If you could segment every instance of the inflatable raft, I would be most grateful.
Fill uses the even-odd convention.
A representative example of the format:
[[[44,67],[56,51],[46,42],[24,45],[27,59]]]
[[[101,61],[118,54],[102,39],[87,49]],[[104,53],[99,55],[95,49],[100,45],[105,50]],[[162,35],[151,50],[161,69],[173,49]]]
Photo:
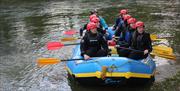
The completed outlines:
[[[133,82],[138,83],[136,82],[148,83],[154,81],[154,78],[156,66],[154,61],[152,60],[151,56],[149,56],[145,59],[139,60],[135,60],[123,57],[114,56],[110,56],[108,57],[96,57],[92,58],[89,60],[71,60],[67,62],[67,69],[70,76],[71,77],[77,81],[82,84],[93,84],[91,85],[100,84],[104,85],[115,84],[125,84]],[[74,49],[72,58],[74,59],[78,58],[82,58],[82,56],[80,56],[80,45],[77,45]]]

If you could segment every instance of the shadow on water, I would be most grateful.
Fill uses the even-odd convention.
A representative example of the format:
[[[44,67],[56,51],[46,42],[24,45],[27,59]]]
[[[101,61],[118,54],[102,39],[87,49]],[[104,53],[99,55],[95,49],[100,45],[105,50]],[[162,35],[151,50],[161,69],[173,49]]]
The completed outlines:
[[[77,87],[75,86],[73,87],[72,85],[72,91],[121,91],[119,90],[124,91],[149,91],[150,88],[147,86],[148,87],[144,86],[85,86],[77,85]]]
[[[71,81],[70,85],[72,89],[72,91],[150,91],[151,87],[151,85],[149,84],[145,85],[141,86],[143,85],[137,85],[135,84],[131,85],[133,84],[129,85],[86,85],[80,84],[76,81],[70,77],[69,78],[70,83]]]

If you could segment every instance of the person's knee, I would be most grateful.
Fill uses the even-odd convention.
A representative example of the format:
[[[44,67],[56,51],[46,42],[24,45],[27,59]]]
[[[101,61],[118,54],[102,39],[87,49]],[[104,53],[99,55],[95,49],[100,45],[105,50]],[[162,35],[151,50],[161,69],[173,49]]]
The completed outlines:
[[[136,60],[143,59],[144,57],[145,56],[141,53],[133,52],[132,51],[128,57],[129,58]]]

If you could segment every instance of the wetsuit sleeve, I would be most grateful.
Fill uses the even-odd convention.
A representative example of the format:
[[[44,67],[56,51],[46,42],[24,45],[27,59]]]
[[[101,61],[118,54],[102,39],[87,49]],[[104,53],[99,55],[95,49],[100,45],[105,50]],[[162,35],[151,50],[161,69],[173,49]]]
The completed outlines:
[[[101,36],[101,40],[100,38],[101,42],[101,44],[102,48],[106,51],[108,51],[108,46],[107,41],[105,37],[106,36]]]
[[[145,49],[148,49],[149,52],[153,51],[152,50],[152,42],[150,36],[150,35],[151,34],[147,33],[146,39],[146,43],[145,41],[146,45]]]
[[[121,33],[121,30],[119,28],[121,27],[118,27],[118,30],[117,28],[114,34],[114,35],[119,37]]]
[[[118,25],[118,28],[116,30],[114,35],[116,36],[120,36],[121,32],[124,30],[125,30],[124,22],[121,21]]]
[[[113,26],[115,30],[116,28],[117,27],[120,20],[121,19],[117,18],[114,26]]]
[[[87,36],[85,35],[82,39],[80,43],[80,47],[81,55],[82,57],[84,55],[87,48]]]
[[[83,28],[80,28],[80,36],[84,35],[83,34],[83,31],[86,30],[87,24],[85,24]]]
[[[106,30],[103,30],[101,24],[99,29],[98,27],[97,30],[97,31],[102,34],[104,34],[102,35],[106,34]]]
[[[106,31],[108,28],[108,26],[104,19],[100,16],[99,15],[100,23],[103,27]]]

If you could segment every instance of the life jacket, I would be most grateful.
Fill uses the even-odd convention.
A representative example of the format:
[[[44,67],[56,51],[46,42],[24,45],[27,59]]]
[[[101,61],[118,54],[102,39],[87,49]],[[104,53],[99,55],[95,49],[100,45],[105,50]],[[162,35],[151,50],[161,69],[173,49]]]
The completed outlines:
[[[123,19],[121,17],[118,24],[118,27],[124,27],[124,23],[125,24]]]
[[[121,32],[119,40],[120,43],[121,41],[120,45],[125,45],[125,47],[129,47],[131,45],[132,41],[132,37],[135,30],[135,29],[130,28],[130,26],[127,26],[127,29]]]
[[[108,26],[105,20],[100,16],[97,17],[100,19],[100,25],[105,29],[103,30],[108,29]]]
[[[152,51],[152,46],[150,37],[149,33],[144,32],[141,34],[140,34],[136,31],[135,31],[132,38],[132,42],[131,47],[135,49],[145,51],[143,50],[148,49],[150,51]]]
[[[118,17],[116,20],[116,21],[113,27],[114,27],[115,30],[117,26],[119,26],[123,25],[124,22],[122,18]]]
[[[120,37],[117,43],[119,45],[121,46],[119,47],[129,47],[131,40],[131,32],[129,31],[123,31],[122,33],[121,31]]]
[[[88,31],[88,33],[87,31],[81,41],[81,46],[80,47],[81,51],[81,55],[83,55],[87,50],[91,50],[95,52],[99,51],[101,49],[105,49],[103,50],[108,51],[108,45],[106,40],[104,36],[100,33],[94,34],[90,31]]]
[[[95,34],[90,33],[92,32],[87,32],[86,34],[87,38],[86,42],[87,40],[87,44],[89,48],[92,47],[94,48],[101,49],[100,40],[100,34],[99,33]]]

